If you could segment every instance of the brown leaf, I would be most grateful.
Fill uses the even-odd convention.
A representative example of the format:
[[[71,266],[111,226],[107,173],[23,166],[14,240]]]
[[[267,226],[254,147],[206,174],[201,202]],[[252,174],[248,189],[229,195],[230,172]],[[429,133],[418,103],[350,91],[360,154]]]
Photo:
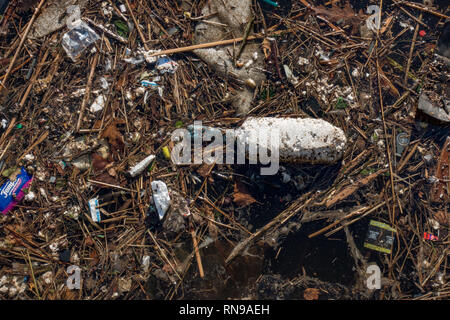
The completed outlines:
[[[449,226],[450,224],[450,218],[449,214],[441,210],[442,211],[432,212],[434,219],[438,221],[441,225]]]
[[[352,34],[356,34],[362,21],[366,20],[366,16],[360,11],[357,15],[353,10],[348,1],[347,1],[343,8],[339,7],[335,2],[332,3],[332,7],[328,8],[322,5],[316,7],[312,6],[311,8],[315,13],[315,14],[325,18],[330,22],[334,23],[343,22],[347,25],[348,24],[352,26]]]
[[[89,236],[85,238],[85,245],[88,246],[92,246],[94,243],[93,239]]]
[[[71,290],[67,288],[65,288],[62,293],[62,297],[60,297],[64,300],[77,300],[77,294],[76,296],[77,291],[75,290]]]
[[[266,60],[267,59],[270,57],[271,53],[271,46],[270,41],[266,38],[264,38],[262,45],[262,49]]]
[[[119,120],[117,119],[113,121],[112,121],[110,125],[104,130],[101,136],[102,138],[106,138],[107,139],[109,144],[116,150],[123,150],[124,144],[124,139],[117,127],[117,124],[119,124],[123,123],[123,120]]]
[[[233,201],[234,202],[239,206],[246,206],[250,205],[256,201],[249,193],[244,184],[238,181],[237,181],[234,186]]]
[[[304,296],[305,300],[317,300],[319,296],[320,291],[318,289],[314,288],[307,288],[304,292]]]
[[[93,266],[97,265],[99,263],[100,259],[98,254],[96,250],[93,250],[90,254],[90,265]]]
[[[105,167],[110,163],[102,157],[96,153],[95,153],[93,154],[92,155],[92,164],[94,171],[95,172],[99,172],[105,169]]]
[[[120,184],[117,180],[106,172],[104,172],[99,175],[95,176],[95,180],[101,182],[105,183],[119,186]],[[109,187],[98,184],[97,185],[98,187],[103,188],[109,188]]]

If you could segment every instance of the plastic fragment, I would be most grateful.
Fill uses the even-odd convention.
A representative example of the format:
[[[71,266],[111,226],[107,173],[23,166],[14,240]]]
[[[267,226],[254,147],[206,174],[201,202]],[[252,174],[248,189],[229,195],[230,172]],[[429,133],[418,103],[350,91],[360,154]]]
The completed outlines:
[[[158,59],[156,63],[156,68],[161,74],[168,73],[173,73],[177,70],[178,66],[178,64],[174,61],[167,57],[162,57]]]
[[[98,198],[92,198],[94,199],[90,199],[89,202],[88,202],[92,220],[95,222],[100,222],[101,220],[101,216],[99,208],[98,210],[99,201],[98,203]]]
[[[153,89],[157,89],[159,85],[155,82],[147,80],[142,80],[141,83],[142,86],[147,88],[149,87]]]
[[[172,159],[171,158],[170,152],[168,147],[166,146],[162,148],[162,150],[164,157],[168,160]]]
[[[105,105],[105,96],[103,95],[99,95],[92,104],[90,108],[90,111],[93,113],[95,113],[99,111],[103,110],[103,109]]]
[[[424,232],[423,237],[426,240],[434,241],[438,241],[439,239],[438,237],[430,233],[426,232]]]
[[[146,167],[152,162],[155,157],[154,155],[149,155],[129,170],[129,175],[130,173],[131,177],[134,177],[138,175],[143,172]]]
[[[75,62],[82,52],[95,42],[100,39],[97,33],[93,30],[84,22],[80,21],[80,23],[64,34],[62,41],[62,45],[68,56]]]
[[[439,120],[446,122],[450,122],[450,114],[447,114],[444,109],[435,106],[425,94],[421,94],[419,98],[418,109],[422,111],[428,115]]]
[[[170,205],[170,198],[168,190],[166,185],[164,182],[157,180],[153,181],[152,181],[151,185],[153,193],[153,197],[155,204],[159,217],[160,220],[162,220]]]
[[[289,82],[293,85],[299,84],[298,83],[298,78],[294,76],[292,71],[291,70],[287,65],[283,65],[284,70],[287,78]]]
[[[399,134],[398,134],[396,138],[396,156],[401,156],[405,148],[409,145],[410,139],[409,135],[407,133],[403,132]]]

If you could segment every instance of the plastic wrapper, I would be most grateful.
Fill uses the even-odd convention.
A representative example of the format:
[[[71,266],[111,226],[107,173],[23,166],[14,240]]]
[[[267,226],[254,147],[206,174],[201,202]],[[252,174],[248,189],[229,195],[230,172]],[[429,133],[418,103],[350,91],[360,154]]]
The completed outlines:
[[[392,252],[392,248],[395,238],[394,233],[396,233],[395,229],[388,225],[379,221],[371,220],[369,224],[369,227],[366,238],[364,243],[364,247],[373,250],[389,254]]]
[[[166,73],[166,72],[170,73],[174,73],[177,69],[178,68],[178,64],[174,61],[167,57],[162,57],[158,59],[156,63],[156,69],[162,74]]]
[[[99,203],[98,198],[92,198],[94,199],[90,199],[88,205],[89,203],[90,214],[91,212],[91,217],[94,222],[100,222],[101,220],[101,216],[100,211],[98,208]]]
[[[24,168],[22,167],[19,174],[17,175],[16,179],[12,181],[8,179],[2,186],[0,189],[0,209],[3,214],[5,214],[11,210],[26,194],[22,190],[28,187],[32,180],[32,176],[28,174]]]
[[[73,27],[73,28],[64,34],[62,40],[62,45],[68,56],[74,61],[81,55],[81,53],[98,40],[100,39],[96,32],[90,28],[87,24],[80,20]]]

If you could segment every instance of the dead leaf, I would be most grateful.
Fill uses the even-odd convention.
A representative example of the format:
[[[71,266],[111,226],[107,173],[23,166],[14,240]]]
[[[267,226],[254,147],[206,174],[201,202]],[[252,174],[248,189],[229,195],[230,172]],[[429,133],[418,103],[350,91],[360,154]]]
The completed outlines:
[[[101,182],[114,185],[120,186],[120,183],[113,177],[106,172],[104,172],[99,175],[95,176],[95,180]],[[98,184],[96,185],[100,188],[109,188],[109,187],[102,185]]]
[[[107,171],[110,176],[117,178],[117,173],[115,169],[113,168],[109,168],[108,171]]]
[[[86,238],[85,239],[85,245],[88,246],[92,246],[94,243],[93,239],[89,236]]]
[[[270,41],[266,38],[264,38],[262,45],[262,49],[266,60],[267,59],[270,57],[271,53],[271,46]]]
[[[450,222],[450,216],[445,212],[441,210],[442,211],[432,212],[434,219],[438,221],[441,225],[449,226]]]
[[[110,163],[102,157],[96,153],[92,154],[92,165],[95,173],[96,172],[104,171],[105,167]]]
[[[317,300],[319,296],[320,291],[318,289],[314,288],[308,288],[304,291],[304,295],[305,300]]]
[[[339,7],[335,2],[332,3],[332,7],[328,8],[322,5],[316,7],[312,6],[311,7],[315,14],[327,19],[330,22],[338,24],[342,22],[346,25],[352,26],[352,31],[350,32],[354,35],[359,31],[359,27],[362,21],[366,21],[365,20],[367,16],[363,14],[361,10],[358,14],[355,13],[350,5],[351,4],[347,1],[343,8]]]
[[[64,300],[77,300],[77,294],[76,296],[77,291],[75,290],[71,290],[66,287],[63,291],[62,293],[62,297],[60,297]]]
[[[103,132],[101,136],[102,138],[106,138],[113,149],[122,151],[124,147],[124,140],[123,136],[120,132],[117,127],[117,124],[122,124],[125,122],[122,120],[116,119],[111,122],[111,123]]]
[[[249,193],[247,189],[244,184],[238,181],[237,181],[234,186],[233,201],[234,202],[239,206],[245,207],[246,206],[250,205],[256,201]]]
[[[173,274],[173,270],[172,267],[168,264],[164,264],[164,267],[163,265],[162,270],[168,274]]]
[[[96,250],[93,250],[90,254],[90,260],[91,258],[90,265],[93,266],[94,266],[98,264],[100,260],[99,257],[99,256]]]

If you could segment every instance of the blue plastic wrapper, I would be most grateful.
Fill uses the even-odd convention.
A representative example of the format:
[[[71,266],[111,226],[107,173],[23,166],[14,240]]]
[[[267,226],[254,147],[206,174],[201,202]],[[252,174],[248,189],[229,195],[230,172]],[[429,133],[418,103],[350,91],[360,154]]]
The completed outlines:
[[[170,73],[174,73],[177,69],[178,68],[178,64],[174,61],[167,57],[162,57],[158,59],[156,63],[156,69],[162,74],[166,73],[166,72]]]
[[[28,174],[22,166],[20,174],[17,175],[16,179],[12,181],[8,179],[0,188],[0,210],[4,215],[9,211],[23,198],[25,194],[22,190],[28,187],[32,180],[32,176]]]

